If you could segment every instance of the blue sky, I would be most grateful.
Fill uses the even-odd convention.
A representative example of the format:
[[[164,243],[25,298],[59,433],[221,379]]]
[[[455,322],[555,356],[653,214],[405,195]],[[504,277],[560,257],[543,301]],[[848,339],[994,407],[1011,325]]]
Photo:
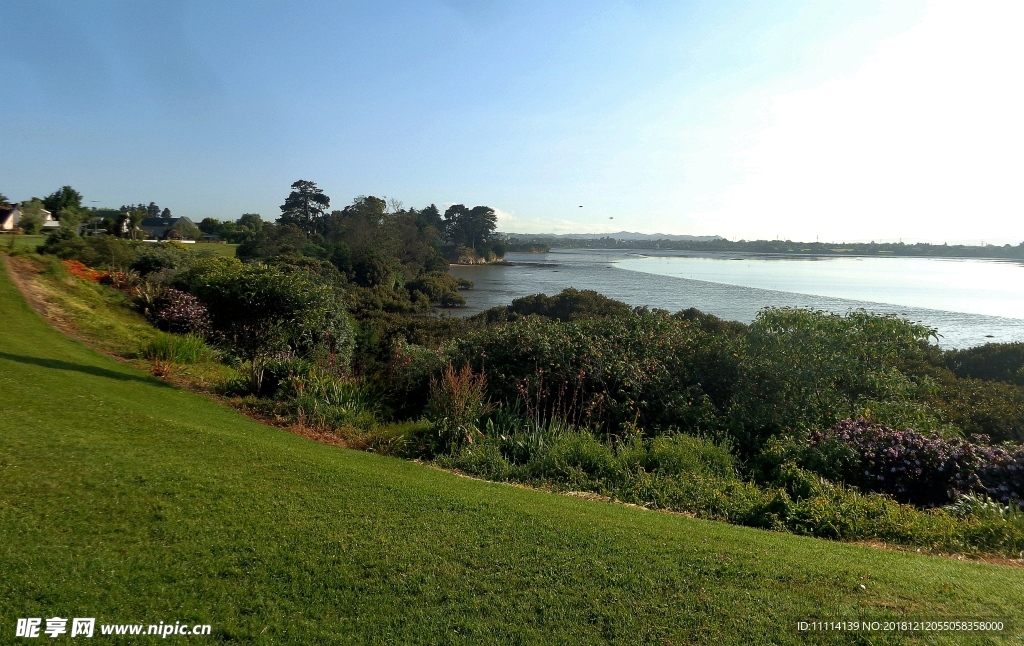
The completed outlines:
[[[401,2],[58,2],[7,0],[0,6],[0,73],[6,92],[0,107],[0,191],[16,200],[46,194],[67,183],[84,193],[89,204],[109,206],[151,200],[189,217],[235,218],[248,211],[275,218],[293,180],[317,181],[338,209],[359,194],[399,199],[407,205],[486,204],[498,209],[503,230],[530,232],[634,231],[725,235],[732,238],[963,240],[1018,244],[1024,237],[1020,115],[1024,113],[1019,77],[1022,12],[1017,3],[893,2],[550,2],[522,3],[476,0]]]

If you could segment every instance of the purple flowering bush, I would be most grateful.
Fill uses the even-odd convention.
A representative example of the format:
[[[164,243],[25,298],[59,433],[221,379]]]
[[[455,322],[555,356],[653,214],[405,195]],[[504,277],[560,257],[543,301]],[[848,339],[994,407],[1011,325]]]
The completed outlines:
[[[973,436],[974,441],[961,438],[945,438],[935,433],[924,434],[910,429],[901,431],[862,419],[854,420],[846,419],[826,432],[812,432],[809,443],[811,448],[836,444],[850,448],[856,458],[844,468],[841,477],[849,484],[856,485],[865,490],[890,494],[898,500],[928,507],[947,504],[962,494],[971,493],[986,495],[1005,504],[1024,500],[1024,447],[989,446],[985,436]]]
[[[156,326],[164,331],[181,334],[194,334],[207,337],[211,331],[211,322],[209,314],[205,306],[194,296],[182,291],[171,288],[165,288],[150,311],[150,317]]]

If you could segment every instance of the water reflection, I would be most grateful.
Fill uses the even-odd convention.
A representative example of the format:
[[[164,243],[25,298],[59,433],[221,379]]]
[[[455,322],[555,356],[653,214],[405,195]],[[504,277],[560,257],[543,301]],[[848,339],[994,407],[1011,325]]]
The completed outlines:
[[[940,330],[943,347],[967,347],[988,342],[1024,341],[1024,280],[1013,281],[1005,271],[1015,271],[1024,277],[1024,268],[1018,264],[985,261],[906,258],[819,258],[815,259],[734,255],[711,256],[668,252],[656,256],[649,251],[555,250],[547,254],[507,254],[511,266],[451,267],[452,274],[475,281],[475,289],[463,292],[468,304],[456,315],[468,315],[534,293],[554,294],[568,287],[594,290],[626,303],[675,311],[691,307],[731,320],[750,322],[762,307],[806,307],[842,312],[857,308],[896,314]]]

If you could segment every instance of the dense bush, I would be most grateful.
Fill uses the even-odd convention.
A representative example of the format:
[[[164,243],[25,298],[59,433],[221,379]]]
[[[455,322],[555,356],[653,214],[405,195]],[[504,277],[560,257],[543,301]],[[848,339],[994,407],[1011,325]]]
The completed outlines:
[[[439,459],[439,464],[489,479],[544,484],[564,490],[588,491],[639,505],[694,514],[698,517],[840,540],[878,540],[945,551],[970,552],[981,550],[1017,556],[1024,547],[1024,515],[983,504],[954,510],[920,510],[879,494],[862,494],[852,489],[835,485],[789,463],[784,468],[790,487],[760,486],[742,480],[723,468],[729,460],[715,444],[694,438],[676,442],[673,448],[681,453],[680,468],[647,470],[639,465],[654,448],[654,443],[633,441],[614,447],[583,431],[565,427],[523,464],[508,459],[501,438],[486,438]],[[709,461],[704,458],[710,455],[722,456]]]
[[[834,442],[851,448],[858,458],[855,468],[844,474],[847,483],[858,485],[867,490],[887,493],[902,501],[927,506],[934,506],[948,503],[960,494],[979,490],[982,485],[977,473],[984,460],[984,448],[961,438],[946,438],[934,433],[926,435],[909,429],[901,431],[861,419],[843,421],[825,433],[813,432],[809,440],[812,447],[823,442]]]
[[[938,427],[939,419],[921,398],[931,387],[926,381],[912,379],[899,369],[903,363],[922,356],[933,330],[893,316],[881,316],[859,311],[838,315],[825,312],[784,308],[762,310],[744,336],[743,359],[731,412],[732,428],[744,451],[752,454],[770,436],[832,426],[842,419],[860,416],[869,410],[880,421],[894,425]]]
[[[181,243],[171,242],[156,244],[148,244],[141,247],[129,265],[129,269],[137,272],[143,277],[166,269],[184,269],[190,266],[195,259],[194,253]]]
[[[457,292],[460,287],[457,279],[446,272],[436,271],[423,274],[416,278],[404,284],[409,293],[411,298],[415,299],[417,294],[422,294],[432,303],[439,303],[447,295],[458,295]]]
[[[544,294],[537,294],[516,299],[506,308],[508,313],[525,316],[533,314],[564,321],[595,317],[611,317],[629,314],[633,310],[629,305],[606,297],[593,290],[578,290],[569,288],[550,298]],[[495,308],[495,312],[500,312],[502,308]]]
[[[214,330],[221,333],[228,349],[241,358],[264,362],[272,355],[284,352],[308,353],[318,346],[326,347],[338,356],[341,365],[347,366],[351,355],[353,335],[341,295],[333,286],[318,281],[308,274],[300,271],[288,272],[281,268],[257,263],[247,265],[233,259],[217,258],[199,264],[181,277],[188,286],[188,291],[199,298],[208,309]]]
[[[564,322],[533,317],[486,327],[457,339],[450,353],[455,364],[470,362],[478,371],[486,366],[489,376],[489,391],[494,401],[509,404],[520,401],[543,418],[561,417],[575,424],[615,434],[628,423],[653,432],[676,427],[688,430],[713,430],[722,425],[717,412],[727,404],[736,375],[736,357],[727,339],[704,332],[699,325],[661,312],[631,313],[625,316]]]
[[[212,330],[210,317],[206,308],[198,298],[189,294],[173,288],[164,288],[160,293],[149,312],[150,318],[159,329],[169,332],[180,334],[193,334],[202,337],[208,336]]]
[[[1005,505],[1015,505],[1024,511],[1024,446],[1016,446],[1006,446],[986,447],[983,452],[982,463],[977,472],[978,477],[982,484],[983,492],[988,497]]]
[[[752,465],[751,473],[758,482],[787,488],[791,493],[804,485],[794,481],[794,469],[841,484],[855,486],[865,491],[885,493],[900,501],[928,507],[946,505],[966,494],[984,495],[1003,504],[1024,504],[1024,449],[1019,445],[989,445],[985,436],[976,436],[973,441],[958,437],[943,437],[935,433],[924,434],[911,430],[899,430],[860,419],[842,421],[830,430],[810,433],[808,439],[802,442],[794,438],[776,438],[768,442]]]
[[[943,418],[967,434],[989,435],[996,442],[1024,442],[1024,387],[1015,384],[971,378],[954,378],[942,380],[930,401],[932,407],[941,414]]]
[[[987,380],[1003,381],[1024,387],[1024,343],[1017,343],[988,344],[973,348],[946,352],[942,357],[942,363],[960,377],[968,377]]]
[[[90,267],[119,270],[127,268],[136,258],[136,248],[138,244],[112,236],[98,236],[80,237],[65,228],[51,233],[39,249],[40,253],[51,254],[65,260],[78,260]]]

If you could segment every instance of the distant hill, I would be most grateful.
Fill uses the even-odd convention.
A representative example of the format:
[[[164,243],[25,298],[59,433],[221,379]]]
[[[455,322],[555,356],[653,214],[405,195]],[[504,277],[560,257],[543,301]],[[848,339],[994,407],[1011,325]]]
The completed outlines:
[[[558,234],[544,233],[540,234],[504,233],[508,236],[518,238],[531,238],[538,239],[542,238],[565,239],[595,239],[610,238],[618,240],[661,240],[684,241],[699,241],[703,242],[717,240],[725,239],[718,235],[707,236],[678,235],[657,233],[653,234],[621,231],[613,233],[584,233]]]

